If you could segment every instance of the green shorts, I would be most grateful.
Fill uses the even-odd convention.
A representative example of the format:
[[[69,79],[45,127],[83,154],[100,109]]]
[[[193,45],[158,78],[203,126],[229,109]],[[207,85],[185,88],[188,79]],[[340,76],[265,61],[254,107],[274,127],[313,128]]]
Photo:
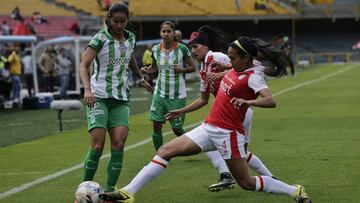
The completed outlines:
[[[121,101],[116,99],[108,98],[105,99],[101,98],[96,98],[96,101],[92,109],[86,106],[86,112],[88,127],[88,131],[94,128],[100,128],[109,129],[113,127],[120,126],[129,126],[129,122],[130,106],[128,101]]]
[[[185,107],[186,103],[186,98],[178,99],[168,99],[160,97],[158,94],[154,94],[152,100],[152,102],[150,110],[150,120],[159,122],[164,123],[165,123],[165,116],[169,111]],[[172,128],[182,128],[185,119],[185,115],[183,115],[169,122],[171,123]]]

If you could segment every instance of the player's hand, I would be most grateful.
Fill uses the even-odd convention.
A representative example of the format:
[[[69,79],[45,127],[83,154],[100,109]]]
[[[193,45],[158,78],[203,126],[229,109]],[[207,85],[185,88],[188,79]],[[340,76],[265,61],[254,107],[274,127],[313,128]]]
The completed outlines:
[[[173,70],[174,68],[174,73],[177,74],[182,74],[184,70],[184,68],[179,67],[179,66],[174,64],[173,66],[172,64]]]
[[[150,72],[150,70],[151,66],[147,66],[149,67],[141,67],[140,70],[141,74],[149,74]]]
[[[153,87],[145,80],[144,80],[140,82],[139,85],[147,90],[148,92],[153,93]]]
[[[178,110],[172,110],[174,111],[170,111],[165,115],[165,119],[168,120],[173,120],[181,116],[182,112]]]
[[[242,106],[250,106],[250,102],[241,98],[235,98],[235,97],[231,99],[230,102],[232,105],[233,103],[234,108],[238,109]]]
[[[85,88],[84,96],[83,100],[83,104],[88,106],[88,107],[92,108],[94,107],[95,99],[95,98],[90,88]]]
[[[205,81],[210,84],[211,83],[214,81],[219,80],[224,76],[224,73],[222,72],[218,73],[208,72],[206,75]]]

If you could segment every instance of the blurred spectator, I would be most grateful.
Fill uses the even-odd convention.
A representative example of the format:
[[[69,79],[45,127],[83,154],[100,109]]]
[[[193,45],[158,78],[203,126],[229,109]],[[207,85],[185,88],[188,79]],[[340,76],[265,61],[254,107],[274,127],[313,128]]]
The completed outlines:
[[[152,57],[152,50],[151,50],[153,45],[148,43],[147,48],[144,52],[142,58],[142,65],[147,67],[151,65],[152,63],[153,58]],[[146,80],[149,84],[153,86],[154,85],[153,83],[153,79],[154,79],[156,75],[155,74],[157,73],[150,73],[152,74],[147,74],[146,79]]]
[[[36,11],[34,11],[32,16],[31,19],[35,24],[49,23],[48,22],[48,20],[42,16],[40,12]]]
[[[10,67],[10,63],[8,62],[6,57],[2,56],[0,56],[0,95],[2,95],[5,99],[6,100],[10,99],[11,87]],[[3,67],[2,65],[3,63]]]
[[[31,33],[31,32],[28,26],[25,24],[24,19],[20,19],[18,23],[15,26],[14,30],[13,35],[30,35]]]
[[[175,30],[175,37],[176,41],[183,43],[182,42],[182,32],[179,30]]]
[[[241,3],[240,0],[235,0],[235,4],[237,11],[239,11],[241,7]]]
[[[106,11],[110,8],[111,4],[111,0],[104,0],[104,6]]]
[[[33,71],[32,58],[31,51],[32,50],[28,49],[24,52],[26,52],[26,55],[22,58],[21,62],[22,61],[24,68],[24,72],[26,87],[27,88],[29,97],[32,97],[33,83]]]
[[[53,92],[54,90],[54,84],[55,68],[56,58],[56,54],[55,50],[51,47],[47,47],[46,51],[41,54],[39,61],[39,65],[42,72],[43,77],[44,81],[44,91],[47,92]]]
[[[291,71],[291,75],[294,76],[295,74],[295,69],[294,64],[291,57],[292,49],[292,47],[289,40],[289,37],[282,33],[275,35],[273,42],[272,40],[272,44],[275,46],[276,46],[283,51],[286,56],[286,58],[285,58],[287,62],[290,67]],[[287,75],[287,71],[285,71],[286,76]]]
[[[14,100],[14,103],[18,103],[20,100],[21,80],[21,62],[19,52],[19,48],[14,45],[12,48],[12,52],[8,58],[8,60],[10,64],[10,72],[12,85],[11,92],[11,99]]]
[[[69,86],[70,74],[70,69],[72,64],[70,59],[65,55],[65,49],[61,47],[60,52],[57,58],[58,68],[58,73],[60,85],[60,98],[62,99],[66,99],[67,97],[67,91]]]
[[[80,28],[79,24],[75,21],[70,25],[69,30],[71,31],[78,35],[79,33],[80,35]]]
[[[13,10],[11,14],[11,18],[15,20],[23,20],[23,18],[20,13],[20,10],[18,6],[16,6]]]
[[[254,6],[255,10],[264,10],[270,13],[274,13],[275,12],[269,4],[269,0],[256,0]]]
[[[11,29],[9,25],[8,25],[6,20],[3,20],[1,27],[2,33],[4,35],[11,35]]]

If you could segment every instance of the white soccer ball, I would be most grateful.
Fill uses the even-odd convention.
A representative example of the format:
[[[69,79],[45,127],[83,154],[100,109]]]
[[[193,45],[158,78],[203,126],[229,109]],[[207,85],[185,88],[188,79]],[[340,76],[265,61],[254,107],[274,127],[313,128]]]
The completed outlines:
[[[78,203],[101,203],[104,202],[100,199],[99,199],[98,195],[103,192],[103,191],[100,185],[97,183],[93,181],[84,181],[86,182],[82,182],[78,187],[75,193],[75,202]]]

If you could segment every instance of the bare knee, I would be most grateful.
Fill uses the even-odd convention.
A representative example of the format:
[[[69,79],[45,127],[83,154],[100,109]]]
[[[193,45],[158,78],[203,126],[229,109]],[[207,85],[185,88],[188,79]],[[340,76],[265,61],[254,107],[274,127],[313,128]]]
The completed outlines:
[[[237,182],[241,187],[242,189],[247,190],[253,190],[255,189],[255,185],[251,179],[247,178],[245,179],[243,179],[237,180]]]
[[[180,136],[184,134],[184,130],[181,128],[172,128],[173,131],[176,136]]]
[[[124,141],[119,141],[115,143],[111,143],[111,147],[112,149],[116,149],[120,150],[123,149],[125,144]]]
[[[153,131],[156,132],[161,132],[162,130],[162,123],[158,122],[153,122]]]
[[[174,155],[172,148],[167,146],[167,144],[164,145],[163,145],[158,149],[157,154],[157,155],[168,161],[174,156],[173,153]]]
[[[91,148],[96,151],[99,152],[101,152],[102,154],[103,149],[103,145],[100,143],[96,143],[92,144]]]

